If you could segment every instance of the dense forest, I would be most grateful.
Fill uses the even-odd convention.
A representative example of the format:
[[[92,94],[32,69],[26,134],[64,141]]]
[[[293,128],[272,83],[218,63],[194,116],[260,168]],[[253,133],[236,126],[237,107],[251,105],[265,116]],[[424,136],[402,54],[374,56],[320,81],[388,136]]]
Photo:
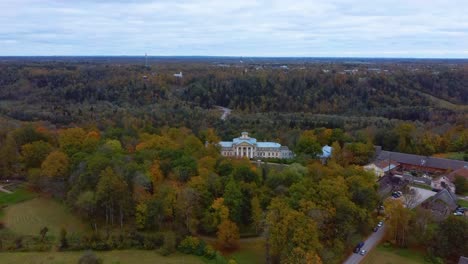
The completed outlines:
[[[155,61],[151,67],[140,66],[120,60],[87,61],[61,60],[18,60],[0,63],[0,113],[17,120],[29,121],[44,120],[58,126],[95,122],[103,125],[102,129],[109,124],[128,127],[135,123],[141,126],[155,126],[188,127],[195,133],[208,128],[215,128],[221,138],[228,139],[238,135],[240,130],[249,130],[262,139],[279,139],[283,144],[294,145],[301,130],[320,128],[340,128],[354,136],[364,133],[377,145],[381,145],[386,149],[429,155],[442,152],[462,151],[467,148],[468,92],[468,66],[462,62],[370,62],[366,64],[354,62],[345,63],[336,61],[299,64],[297,61],[285,68],[269,61],[246,64],[234,63],[228,60],[229,64],[203,60],[166,62],[159,64]],[[224,121],[219,119],[220,114],[213,106],[223,106],[233,110],[231,117]],[[183,78],[177,78],[172,75],[180,70],[184,73]],[[422,141],[432,144],[429,148],[419,147]],[[407,124],[405,129],[397,129],[403,124]]]
[[[47,194],[62,201],[92,228],[92,233],[69,237],[63,232],[60,239],[60,250],[94,249],[99,250],[131,248],[162,249],[163,255],[178,251],[214,258],[220,252],[238,249],[241,237],[265,237],[265,258],[267,263],[340,263],[360,239],[370,233],[378,220],[390,214],[388,240],[398,246],[424,246],[431,261],[454,260],[467,249],[462,240],[468,229],[467,219],[452,217],[436,225],[425,210],[412,211],[396,201],[385,203],[385,214],[376,209],[383,204],[374,175],[361,169],[374,156],[374,145],[381,145],[384,149],[426,155],[448,152],[466,153],[468,149],[468,65],[463,63],[431,62],[393,63],[373,61],[371,65],[353,62],[316,62],[288,64],[254,63],[187,62],[183,60],[146,67],[132,63],[103,61],[25,60],[0,61],[0,179],[25,181],[35,191]],[[235,137],[244,129],[259,139],[275,140],[290,147],[297,155],[290,161],[268,160],[280,163],[273,166],[265,162],[221,157],[217,142]],[[0,232],[0,250],[23,250],[28,238]],[[334,148],[332,158],[325,164],[316,158],[325,144]],[[233,112],[223,121],[217,106],[230,108]],[[216,249],[206,244],[200,237],[216,238]],[[182,70],[183,78],[172,76]],[[419,230],[410,234],[409,229]]]

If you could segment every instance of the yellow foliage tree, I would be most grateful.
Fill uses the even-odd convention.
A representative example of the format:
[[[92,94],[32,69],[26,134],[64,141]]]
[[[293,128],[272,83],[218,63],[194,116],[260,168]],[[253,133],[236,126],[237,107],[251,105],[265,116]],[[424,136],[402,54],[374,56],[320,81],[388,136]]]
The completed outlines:
[[[219,224],[217,234],[218,242],[223,248],[228,249],[234,249],[238,247],[239,245],[239,240],[240,236],[239,234],[239,230],[236,224],[233,222],[227,219],[225,219]]]
[[[67,128],[69,129],[64,129],[59,131],[59,144],[61,149],[69,155],[72,155],[80,151],[83,147],[83,143],[86,139],[87,135],[84,129],[80,128]]]
[[[64,153],[60,151],[52,151],[47,157],[44,161],[41,166],[41,174],[44,176],[55,178],[62,178],[66,177],[69,167],[69,161],[68,156]]]
[[[151,164],[150,171],[151,179],[153,187],[153,192],[154,194],[157,190],[157,188],[161,183],[164,179],[164,176],[161,170],[160,166],[160,162],[157,160],[155,160],[152,165]]]

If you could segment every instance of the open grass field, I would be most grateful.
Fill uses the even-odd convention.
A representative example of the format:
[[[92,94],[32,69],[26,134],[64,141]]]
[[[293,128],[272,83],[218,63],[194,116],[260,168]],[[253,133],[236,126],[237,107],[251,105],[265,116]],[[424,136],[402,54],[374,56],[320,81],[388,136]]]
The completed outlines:
[[[8,193],[0,192],[0,208],[4,206],[6,206],[18,203],[24,201],[29,200],[37,196],[36,195],[36,194],[27,190],[22,188],[17,188],[14,192],[10,194]]]
[[[417,264],[426,263],[423,255],[416,251],[405,249],[387,248],[380,245],[370,252],[363,260],[362,264]]]
[[[263,240],[254,240],[250,241],[245,241],[241,243],[239,250],[233,253],[226,256],[227,259],[234,259],[239,264],[246,264],[253,263],[262,264],[266,262],[265,255],[265,244]]]
[[[65,206],[54,200],[49,198],[35,198],[31,200],[9,206],[4,209],[4,213],[3,220],[7,228],[13,232],[18,234],[29,235],[38,235],[41,228],[46,226],[50,229],[48,235],[58,236],[60,230],[63,226],[69,234],[76,232],[84,232],[88,230],[85,224],[69,211]]]
[[[151,264],[155,263],[162,264],[203,264],[204,262],[202,258],[190,255],[179,254],[175,254],[168,256],[160,256],[156,251],[133,250],[124,250],[120,251],[116,251],[96,252],[96,255],[102,259],[104,264],[131,264],[135,263],[140,264]],[[19,263],[26,264],[76,264],[84,252],[14,252],[12,253],[0,253],[0,263],[5,264],[15,264]]]
[[[468,201],[460,199],[458,199],[457,202],[457,204],[463,207],[468,207]]]

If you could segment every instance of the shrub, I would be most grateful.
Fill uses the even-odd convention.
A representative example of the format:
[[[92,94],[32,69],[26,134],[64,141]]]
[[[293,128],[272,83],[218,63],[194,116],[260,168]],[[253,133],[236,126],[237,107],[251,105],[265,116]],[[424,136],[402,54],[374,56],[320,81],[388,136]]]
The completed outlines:
[[[214,259],[216,257],[216,253],[217,253],[211,245],[206,245],[204,249],[204,256],[209,259]]]
[[[178,247],[178,249],[182,252],[186,254],[195,254],[195,253],[200,245],[200,240],[197,238],[192,236],[188,236],[183,240],[182,240]]]

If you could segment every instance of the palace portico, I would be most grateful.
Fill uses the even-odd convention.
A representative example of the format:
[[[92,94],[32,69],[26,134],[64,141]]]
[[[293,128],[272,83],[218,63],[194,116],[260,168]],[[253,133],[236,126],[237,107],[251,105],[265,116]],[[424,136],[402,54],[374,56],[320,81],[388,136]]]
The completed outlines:
[[[241,137],[235,138],[231,141],[223,141],[218,144],[221,146],[221,153],[223,156],[234,157],[261,158],[293,158],[293,153],[286,146],[282,146],[278,143],[272,142],[259,142],[254,138],[249,137],[248,132],[242,132]]]

